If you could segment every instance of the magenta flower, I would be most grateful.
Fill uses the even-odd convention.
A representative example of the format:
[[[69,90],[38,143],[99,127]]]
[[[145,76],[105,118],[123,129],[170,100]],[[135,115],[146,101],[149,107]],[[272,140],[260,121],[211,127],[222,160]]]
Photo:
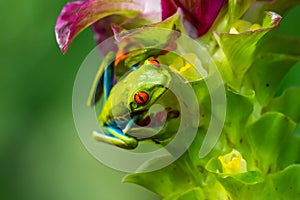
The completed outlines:
[[[177,11],[178,7],[181,8],[184,14],[184,18],[186,19],[185,24],[187,28],[187,26],[195,28],[195,30],[192,36],[197,37],[204,35],[210,28],[217,17],[222,7],[228,0],[192,0],[194,1],[188,0],[161,0],[162,12],[162,18],[163,20],[174,14]]]
[[[173,15],[179,7],[181,9],[184,17],[184,23],[190,34],[195,37],[201,36],[207,32],[213,23],[226,0],[196,0],[192,1],[186,0],[161,0],[161,7],[158,0],[153,1],[141,0],[116,0],[112,1],[106,0],[88,0],[86,1],[77,1],[68,3],[63,9],[58,18],[55,29],[56,37],[57,41],[62,52],[65,53],[73,39],[83,30],[91,25],[95,33],[95,38],[98,43],[113,35],[111,24],[116,24],[126,29],[132,29],[156,22],[163,20]]]
[[[112,1],[108,0],[90,0],[86,1],[78,1],[67,3],[68,4],[64,7],[59,16],[55,28],[56,38],[60,48],[63,53],[65,53],[70,44],[75,37],[83,30],[92,24],[96,33],[96,39],[99,43],[113,34],[110,28],[110,23],[116,23],[124,26],[124,28],[130,28],[143,25],[148,24],[155,20],[159,14],[154,12],[153,10],[146,10],[144,1],[120,0],[116,0]]]

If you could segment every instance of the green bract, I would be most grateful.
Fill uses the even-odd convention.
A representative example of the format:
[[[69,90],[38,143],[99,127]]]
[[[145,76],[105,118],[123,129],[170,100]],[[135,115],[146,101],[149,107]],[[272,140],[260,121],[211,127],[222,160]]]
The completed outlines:
[[[300,50],[297,44],[300,40],[277,35],[275,29],[279,24],[281,16],[269,10],[262,10],[260,16],[265,15],[263,20],[247,21],[251,14],[244,15],[248,8],[255,6],[258,2],[249,1],[235,6],[234,1],[229,1],[229,10],[228,15],[219,20],[220,24],[214,24],[217,31],[204,35],[200,40],[208,43],[208,49],[218,65],[227,86],[227,114],[224,128],[219,142],[211,153],[203,159],[199,159],[196,154],[202,142],[195,142],[181,158],[167,168],[153,172],[128,175],[124,180],[142,185],[167,199],[296,199],[300,198],[300,146],[300,138],[293,133],[299,120],[300,110],[299,88],[289,88],[279,97],[274,97],[282,79],[292,66],[299,60]],[[233,170],[223,168],[219,157],[228,154],[234,149],[241,154],[240,162],[245,161],[248,170],[227,174]],[[240,166],[237,157],[232,162],[224,166],[228,168]],[[210,36],[217,44],[208,40]],[[200,135],[204,130],[200,129],[198,133]],[[196,139],[201,140],[201,135]]]

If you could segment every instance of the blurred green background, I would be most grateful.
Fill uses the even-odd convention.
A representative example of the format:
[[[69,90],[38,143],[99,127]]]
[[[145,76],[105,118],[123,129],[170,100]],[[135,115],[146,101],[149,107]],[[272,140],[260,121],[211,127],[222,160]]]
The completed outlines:
[[[1,93],[0,104],[0,150],[1,174],[0,199],[18,199],[69,200],[67,199],[78,200],[86,199],[90,200],[143,199],[159,199],[156,195],[136,185],[121,183],[124,173],[118,172],[105,166],[94,159],[85,149],[81,143],[75,129],[72,116],[72,89],[77,70],[86,56],[95,46],[91,29],[83,32],[74,42],[66,55],[62,55],[55,41],[54,28],[57,17],[67,0],[53,1],[28,0],[24,1],[0,1],[0,22],[1,26],[0,37],[0,89]],[[290,11],[281,24],[280,31],[285,34],[300,37],[300,6]],[[282,88],[292,85],[300,85],[300,64],[297,64],[291,71],[283,84]]]

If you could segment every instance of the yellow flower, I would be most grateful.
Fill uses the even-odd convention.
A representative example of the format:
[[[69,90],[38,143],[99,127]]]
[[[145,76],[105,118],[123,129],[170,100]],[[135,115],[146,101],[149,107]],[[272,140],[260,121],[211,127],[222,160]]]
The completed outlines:
[[[219,156],[218,158],[222,165],[223,173],[228,174],[235,174],[247,172],[247,164],[245,160],[243,158],[241,154],[237,150],[233,149],[232,152],[229,153],[223,156]]]

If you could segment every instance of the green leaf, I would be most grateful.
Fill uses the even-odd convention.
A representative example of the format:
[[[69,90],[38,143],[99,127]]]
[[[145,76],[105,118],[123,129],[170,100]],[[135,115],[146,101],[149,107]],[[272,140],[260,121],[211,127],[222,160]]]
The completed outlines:
[[[194,178],[199,172],[197,168],[193,168],[193,166],[191,162],[186,155],[185,153],[181,158],[176,161],[168,166],[162,169],[156,171],[148,172],[144,173],[140,172],[133,174],[128,175],[122,180],[125,182],[135,183],[140,185],[158,194],[163,198],[167,197],[171,194],[180,192],[181,193],[198,185],[197,181],[201,182],[201,178],[198,180]],[[166,158],[162,157],[151,161],[148,165],[150,166]],[[143,166],[145,170],[148,166]]]
[[[252,150],[248,153],[253,158],[247,160],[248,166],[250,170],[259,168],[263,174],[268,174],[276,171],[278,166],[277,165],[277,159],[281,151],[287,148],[289,148],[288,144],[295,128],[296,124],[291,120],[282,114],[280,113],[266,113],[262,117],[252,124],[247,128],[247,139],[250,145]]]
[[[257,171],[249,171],[244,173],[231,175],[234,179],[239,181],[244,184],[249,185],[253,185],[263,181],[264,180],[261,173]]]
[[[300,137],[294,134],[296,133],[294,132],[293,136],[288,139],[286,143],[284,148],[282,148],[277,160],[277,164],[279,169],[283,169],[292,164],[296,163],[300,163]]]
[[[272,36],[267,38],[261,43],[259,45],[257,56],[264,56],[270,54],[279,54],[288,55],[290,59],[299,60],[300,60],[300,47],[299,49],[300,43],[300,39],[286,36],[282,35],[274,34]]]
[[[220,181],[224,187],[230,195],[233,200],[237,199],[258,200],[267,200],[265,199],[279,200],[279,199],[273,188],[271,183],[269,181],[267,182],[262,182],[252,185],[246,185],[232,177],[227,177],[223,179],[220,179]]]
[[[124,179],[124,182],[136,183],[158,194],[162,197],[168,199],[177,199],[192,198],[196,199],[203,196],[210,199],[222,199],[226,196],[226,192],[224,189],[216,179],[214,175],[208,173],[200,163],[206,163],[206,161],[200,161],[198,157],[195,157],[191,160],[189,152],[187,152],[173,163],[166,167],[162,169],[155,171],[144,173],[139,172],[134,174],[127,175]],[[163,157],[153,160],[143,167],[142,171],[143,170],[158,162],[164,162],[165,158]],[[197,198],[193,196],[197,194]],[[198,156],[199,151],[198,149],[197,154]],[[198,188],[200,187],[202,191]]]
[[[175,42],[176,40],[184,30],[181,19],[182,17],[179,11],[173,15],[164,21],[139,28],[132,31],[123,30],[119,32],[115,32],[115,36],[119,42],[118,43],[118,50],[121,55],[123,54],[123,59],[117,61],[117,63],[123,61],[126,68],[142,63],[149,57],[156,56],[166,53],[166,51],[171,51],[176,49],[177,47]]]
[[[253,63],[249,70],[245,75],[244,82],[244,87],[251,90],[255,90],[255,96],[261,106],[266,106],[276,93],[280,85],[281,81],[295,63],[300,60],[300,39],[289,38],[284,36],[272,35],[272,36],[260,44]],[[269,76],[265,75],[269,74]]]
[[[212,173],[217,174],[222,174],[222,166],[218,158],[219,157],[214,157],[210,159],[207,163],[205,167],[206,169],[207,170]]]
[[[300,88],[287,88],[281,96],[271,100],[271,101],[263,110],[263,112],[270,112],[274,111],[282,113],[286,115],[296,122],[297,123],[299,123],[300,121]]]
[[[281,199],[285,199],[289,200],[300,199],[300,165],[291,165],[282,171],[276,174],[270,176],[273,183],[273,186],[276,192],[277,196]]]
[[[281,18],[277,13],[268,12],[266,16],[264,21],[269,23],[264,23],[261,28],[254,30],[250,30],[246,31],[242,30],[242,32],[234,33],[227,33],[219,32],[215,33],[215,37],[220,47],[225,55],[232,72],[232,76],[227,80],[232,87],[239,89],[240,85],[245,73],[249,68],[253,62],[254,57],[257,47],[258,42],[262,39],[262,37],[275,27],[277,26]],[[244,21],[239,21],[236,25],[236,27],[243,27],[245,26],[240,24]]]
[[[279,15],[284,15],[287,11],[296,6],[300,1],[298,0],[274,0],[270,1],[266,0],[261,0],[253,3],[246,13],[243,18],[254,23],[261,23],[261,22],[266,11],[271,11],[281,14]]]
[[[242,0],[244,1],[238,0],[240,1],[234,0],[229,0],[228,3],[228,8],[229,20],[229,24],[232,24],[243,15],[254,1],[255,0]]]
[[[224,126],[224,131],[223,135],[225,133],[227,137],[225,142],[223,143],[226,143],[232,148],[238,149],[244,155],[243,151],[247,150],[248,145],[246,144],[245,137],[245,131],[244,131],[247,124],[250,116],[253,111],[253,103],[254,97],[253,92],[251,95],[251,93],[246,96],[247,95],[242,95],[233,90],[229,88],[227,91],[227,109],[226,118]]]
[[[280,54],[273,54],[271,53],[262,57],[258,57],[255,63],[251,67],[251,68],[247,73],[245,77],[244,83],[244,87],[254,89],[256,98],[258,100],[259,104],[263,106],[267,105],[274,96],[279,87],[281,81],[296,61],[292,58],[286,55]]]
[[[164,199],[165,200],[201,200],[205,199],[205,197],[201,188],[197,187],[193,188],[183,193],[177,193],[170,196]]]

